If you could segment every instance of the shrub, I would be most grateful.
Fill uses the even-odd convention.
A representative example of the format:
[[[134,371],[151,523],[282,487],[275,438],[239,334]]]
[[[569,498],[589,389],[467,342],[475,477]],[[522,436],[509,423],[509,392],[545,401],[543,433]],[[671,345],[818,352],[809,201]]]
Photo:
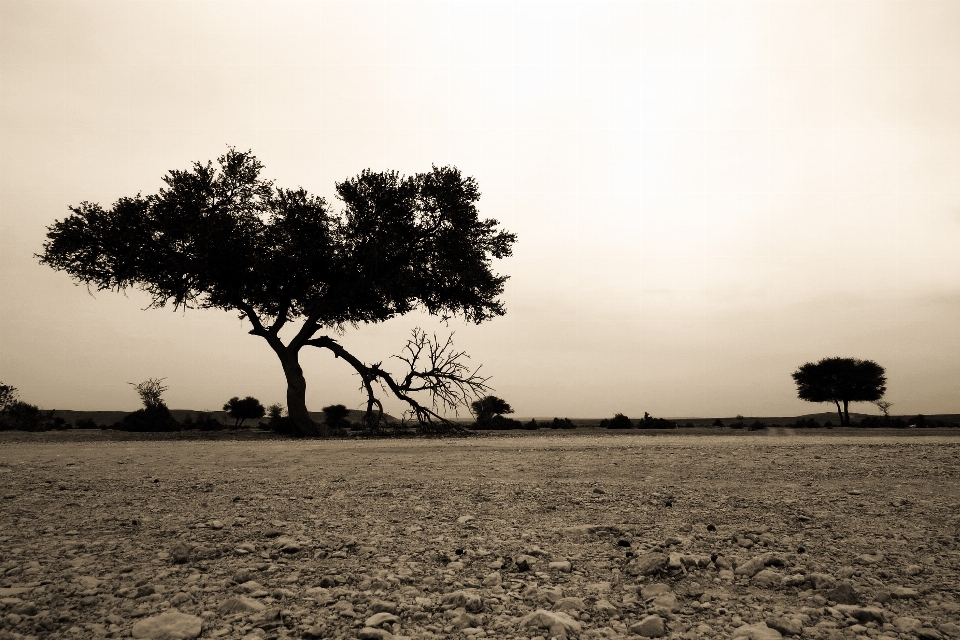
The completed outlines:
[[[0,413],[0,430],[44,431],[50,428],[50,415],[45,416],[37,406],[18,400],[12,400]]]
[[[617,413],[612,419],[603,419],[600,424],[600,428],[613,429],[630,429],[635,427],[628,417],[621,413]]]
[[[566,418],[561,419],[555,417],[550,425],[550,429],[573,429],[577,427],[570,419]]]
[[[75,422],[74,427],[76,429],[99,429],[100,427],[97,423],[90,418],[80,419]]]
[[[502,415],[497,415],[483,422],[478,421],[474,425],[474,429],[495,430],[503,430],[524,429],[529,427],[523,425],[520,421],[506,417]]]
[[[722,428],[725,426],[723,422],[720,418],[717,418],[712,424],[711,426],[715,427]]]
[[[248,419],[258,419],[264,417],[266,410],[257,398],[250,396],[241,399],[238,397],[234,397],[224,404],[223,409],[231,417],[235,419],[234,429],[239,429],[244,421]]]
[[[119,423],[115,423],[111,428],[119,430],[134,432],[170,432],[179,430],[179,423],[174,419],[166,405],[161,402],[160,404],[142,408],[124,417]]]
[[[757,431],[766,429],[769,426],[759,421],[760,420],[756,420],[748,426],[748,431]]]
[[[322,411],[324,415],[324,422],[334,431],[341,430],[349,428],[354,430],[354,426],[347,420],[350,411],[343,404],[335,404],[323,408]],[[359,424],[355,426],[358,429],[362,429],[365,425]]]
[[[677,428],[676,423],[662,418],[655,418],[645,411],[643,418],[638,421],[637,427],[643,429],[673,429]]]
[[[537,430],[541,427],[540,426],[536,421],[535,419],[530,419],[532,420],[524,425],[524,429],[529,430]]]

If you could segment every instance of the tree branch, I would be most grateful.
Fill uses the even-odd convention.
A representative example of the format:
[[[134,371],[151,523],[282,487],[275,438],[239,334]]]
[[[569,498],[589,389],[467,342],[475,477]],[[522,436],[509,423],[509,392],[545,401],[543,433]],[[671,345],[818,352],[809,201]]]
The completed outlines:
[[[344,349],[337,341],[327,336],[307,340],[304,344],[329,350],[352,366],[361,377],[362,385],[368,396],[366,421],[378,421],[382,416],[382,404],[375,394],[373,386],[374,381],[408,405],[408,413],[424,428],[429,429],[436,421],[447,427],[454,426],[451,421],[438,413],[441,408],[457,412],[459,406],[469,406],[469,402],[492,389],[486,384],[489,378],[479,375],[479,367],[472,371],[461,361],[468,357],[465,352],[453,350],[452,335],[441,345],[435,335],[431,339],[419,328],[414,330],[412,338],[408,340],[401,355],[394,357],[406,363],[408,370],[400,382],[381,367],[381,362],[368,366]],[[426,391],[430,396],[431,403],[429,407],[418,402],[411,394]],[[375,406],[379,411],[379,416],[375,419],[372,412]]]
[[[256,335],[267,338],[270,332],[268,331],[255,311],[252,306],[244,302],[237,302],[236,306],[252,324],[253,328],[249,333],[252,335]]]

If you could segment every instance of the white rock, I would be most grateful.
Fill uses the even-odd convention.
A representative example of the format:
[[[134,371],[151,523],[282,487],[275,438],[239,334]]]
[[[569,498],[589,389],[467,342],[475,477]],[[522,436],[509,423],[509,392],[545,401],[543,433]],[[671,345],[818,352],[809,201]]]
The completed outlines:
[[[202,630],[202,620],[196,616],[181,613],[177,611],[169,611],[158,615],[143,619],[133,627],[132,634],[133,638],[152,640],[191,640],[197,638]]]
[[[774,629],[769,628],[764,622],[750,625],[744,625],[734,630],[731,638],[737,638],[742,637],[751,640],[779,640],[783,637],[779,632]]]

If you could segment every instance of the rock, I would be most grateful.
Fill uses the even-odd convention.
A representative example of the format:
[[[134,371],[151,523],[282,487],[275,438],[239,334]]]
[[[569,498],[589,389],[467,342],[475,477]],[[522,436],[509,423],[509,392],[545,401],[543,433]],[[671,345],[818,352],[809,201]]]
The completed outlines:
[[[844,605],[840,604],[833,608],[845,616],[853,618],[862,623],[875,622],[882,625],[885,621],[885,613],[883,609],[876,607],[863,607],[852,605]]]
[[[170,601],[171,605],[178,606],[192,602],[192,597],[187,593],[183,592],[179,592],[172,597]]]
[[[566,613],[573,611],[583,611],[586,607],[583,599],[576,597],[564,597],[556,603],[553,608],[556,611],[560,611]]]
[[[468,515],[463,515],[458,518],[457,521],[460,524],[464,524],[471,521],[475,519],[474,516]]]
[[[809,583],[812,588],[816,590],[831,589],[835,587],[837,583],[835,577],[822,573],[811,573],[806,575],[806,582]]]
[[[914,633],[919,640],[943,640],[943,636],[935,629],[927,627],[922,627],[915,630]]]
[[[368,607],[368,612],[375,613],[385,612],[396,615],[398,607],[397,603],[389,601],[379,600],[373,600]],[[379,626],[368,623],[367,626]]]
[[[22,602],[15,605],[12,610],[15,614],[32,617],[37,615],[38,609],[35,603],[31,602]]]
[[[553,561],[555,562],[550,562],[548,566],[552,570],[556,570],[565,573],[570,573],[572,569],[572,564],[568,561]]]
[[[864,565],[874,565],[883,560],[883,554],[861,554],[854,559],[854,563]]]
[[[768,569],[764,569],[756,574],[751,581],[753,585],[763,588],[770,588],[779,587],[781,584],[783,579],[782,575],[775,571]]]
[[[219,520],[213,520],[208,523],[209,528],[216,530],[220,530],[224,528],[223,522]]]
[[[382,629],[368,627],[364,627],[358,633],[357,638],[360,640],[390,640],[394,638],[393,634]]]
[[[326,634],[325,629],[321,626],[317,625],[309,628],[304,631],[302,637],[308,640],[322,640]]]
[[[860,605],[860,597],[858,593],[850,583],[846,582],[842,582],[835,587],[824,594],[826,598],[839,604],[856,605]]]
[[[85,589],[95,589],[99,585],[99,581],[95,578],[90,576],[82,576],[77,579],[77,582]]]
[[[905,632],[909,632],[915,629],[919,629],[922,625],[921,620],[911,617],[904,616],[902,617],[898,617],[892,620],[892,624],[899,630]]]
[[[659,615],[650,615],[640,621],[633,624],[629,627],[629,633],[650,638],[657,638],[666,635],[666,629],[664,621]]]
[[[199,617],[174,611],[169,611],[159,615],[146,618],[135,624],[132,630],[132,637],[151,640],[191,640],[197,638],[202,630],[202,621]]]
[[[254,576],[253,572],[248,569],[240,569],[233,574],[232,579],[234,583],[240,584],[248,582],[253,580]]]
[[[918,592],[915,589],[898,586],[893,586],[888,589],[891,597],[901,599],[917,599],[920,597]]]
[[[641,598],[645,600],[664,594],[672,592],[669,585],[662,583],[655,583],[641,588],[640,593]]]
[[[237,589],[242,591],[246,593],[251,593],[258,592],[264,590],[263,585],[253,580],[248,581],[238,585]]]
[[[656,596],[650,605],[651,610],[657,613],[671,613],[679,610],[680,606],[676,596],[671,593],[667,593]]]
[[[149,584],[145,584],[138,587],[134,596],[137,599],[147,597],[157,592],[154,586]]]
[[[801,635],[803,630],[802,623],[798,619],[785,616],[773,616],[766,619],[765,623],[769,627],[785,635]]]
[[[386,623],[391,624],[400,622],[399,618],[395,615],[386,611],[382,611],[368,618],[364,624],[367,627],[380,627]]]
[[[780,640],[782,636],[780,632],[767,626],[765,623],[756,623],[758,624],[744,625],[733,630],[731,638],[737,638],[741,637],[750,640]]]
[[[743,575],[748,577],[752,577],[767,566],[786,566],[786,561],[776,554],[769,552],[755,557],[740,565],[735,570],[735,575]]]
[[[944,634],[952,638],[960,638],[960,625],[956,624],[952,622],[947,622],[939,625],[939,630]]]
[[[221,615],[240,613],[248,613],[259,612],[265,610],[266,606],[260,602],[251,598],[243,596],[237,596],[229,599],[221,603],[216,611]]]
[[[649,553],[638,556],[630,561],[626,567],[626,571],[629,575],[636,576],[656,574],[665,570],[669,562],[669,555],[661,553]]]
[[[618,608],[605,599],[599,599],[594,605],[593,610],[598,613],[606,615],[614,615],[620,612]]]
[[[457,629],[461,630],[469,628],[475,628],[482,625],[482,620],[481,616],[464,612],[452,619],[450,623]]]
[[[520,623],[520,628],[543,628],[548,629],[550,635],[558,637],[565,638],[569,635],[579,635],[582,628],[579,622],[562,612],[551,612],[543,609],[539,609],[521,618]]]
[[[560,601],[563,597],[563,590],[559,587],[545,587],[537,590],[534,600],[539,604],[546,604],[544,603],[554,604]]]
[[[170,547],[169,554],[171,559],[174,564],[184,564],[188,562],[194,548],[190,545],[185,543],[176,543]]]
[[[467,612],[476,613],[481,612],[483,607],[481,598],[478,594],[461,590],[446,594],[443,598],[443,603],[451,605],[454,607],[463,607]]]
[[[485,587],[494,587],[500,585],[502,581],[502,577],[500,571],[495,571],[485,576],[481,584]]]
[[[911,564],[904,568],[904,573],[909,576],[917,576],[923,572],[923,568],[920,566],[915,564]]]
[[[12,597],[17,596],[28,593],[32,590],[32,588],[24,587],[6,587],[4,588],[0,588],[0,597]]]

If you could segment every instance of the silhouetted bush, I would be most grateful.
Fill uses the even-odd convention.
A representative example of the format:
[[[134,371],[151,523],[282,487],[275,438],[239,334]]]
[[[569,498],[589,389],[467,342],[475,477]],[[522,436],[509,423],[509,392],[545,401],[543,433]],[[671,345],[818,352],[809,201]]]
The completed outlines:
[[[540,426],[535,419],[532,419],[527,423],[522,426],[526,430],[539,430]]]
[[[618,412],[612,419],[605,419],[601,420],[599,427],[609,429],[630,429],[634,428],[634,425],[628,417]]]
[[[111,426],[112,429],[134,432],[170,432],[180,430],[180,425],[173,417],[165,404],[162,403],[145,407],[125,416],[121,421]]]
[[[711,426],[715,427],[722,428],[725,426],[723,422],[720,418],[717,418],[712,424]]]
[[[758,420],[753,421],[755,422],[748,426],[748,431],[757,431],[762,430],[768,428],[768,425],[762,423]]]
[[[820,424],[813,418],[803,419],[798,419],[792,424],[785,425],[788,427],[796,429],[813,429],[820,428]]]
[[[555,417],[550,424],[550,429],[575,429],[576,426],[570,419],[566,418],[561,419]]]
[[[18,400],[11,400],[0,414],[0,430],[44,431],[50,428],[52,421],[50,415],[45,415],[37,406]]]
[[[675,422],[665,419],[652,417],[649,413],[645,412],[643,417],[638,422],[636,426],[641,429],[674,429],[678,427]]]
[[[248,419],[260,419],[266,414],[266,410],[259,400],[252,396],[248,396],[242,399],[238,397],[234,397],[224,404],[223,409],[231,417],[235,419],[234,429],[239,429],[244,421]]]
[[[478,421],[473,425],[473,429],[478,430],[505,430],[526,429],[528,427],[519,421],[514,419],[508,418],[502,415],[496,415],[482,422]]]
[[[100,427],[95,421],[90,418],[84,419],[78,419],[74,424],[74,429],[100,429]]]

